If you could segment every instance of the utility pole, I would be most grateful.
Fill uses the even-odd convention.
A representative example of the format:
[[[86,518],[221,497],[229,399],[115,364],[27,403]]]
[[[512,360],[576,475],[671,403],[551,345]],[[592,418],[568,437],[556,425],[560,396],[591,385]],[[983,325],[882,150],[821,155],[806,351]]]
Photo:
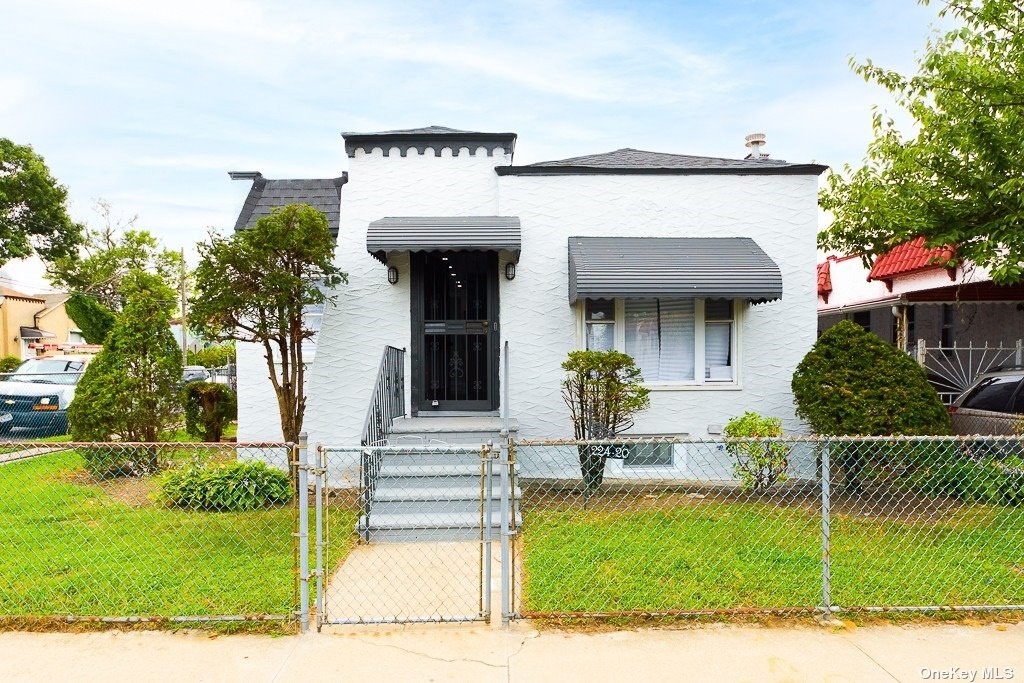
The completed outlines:
[[[185,251],[182,247],[181,252],[180,291],[180,303],[181,313],[180,317],[181,329],[180,333],[181,341],[182,363],[183,367],[187,365],[187,308]]]

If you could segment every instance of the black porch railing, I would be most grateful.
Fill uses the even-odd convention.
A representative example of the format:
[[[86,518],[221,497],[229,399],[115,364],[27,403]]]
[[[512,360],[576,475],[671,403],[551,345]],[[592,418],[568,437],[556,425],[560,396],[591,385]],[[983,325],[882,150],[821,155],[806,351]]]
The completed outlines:
[[[387,444],[394,419],[405,415],[405,389],[404,382],[405,350],[387,345],[382,356],[370,404],[364,425],[361,441],[362,446],[379,446]],[[368,529],[371,503],[375,490],[382,459],[381,452],[367,448],[362,451],[360,461],[360,492],[363,516]]]

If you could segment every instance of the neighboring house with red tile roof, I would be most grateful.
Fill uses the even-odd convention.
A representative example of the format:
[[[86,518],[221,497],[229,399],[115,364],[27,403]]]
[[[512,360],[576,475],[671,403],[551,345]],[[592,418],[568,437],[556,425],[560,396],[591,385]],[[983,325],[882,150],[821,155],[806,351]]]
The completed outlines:
[[[940,354],[926,354],[926,364],[931,374],[956,375],[954,385],[959,386],[974,378],[977,353],[967,352],[973,359],[961,358],[959,352],[950,349],[988,346],[1012,349],[1024,338],[1024,285],[996,286],[985,269],[957,260],[955,246],[927,247],[922,236],[874,258],[869,267],[859,255],[830,255],[820,257],[817,270],[819,334],[843,319],[852,320],[889,342],[901,345],[909,352],[914,352],[920,340],[929,349],[948,349]],[[1016,362],[1015,353],[1008,351],[1000,354],[987,354],[987,362]]]

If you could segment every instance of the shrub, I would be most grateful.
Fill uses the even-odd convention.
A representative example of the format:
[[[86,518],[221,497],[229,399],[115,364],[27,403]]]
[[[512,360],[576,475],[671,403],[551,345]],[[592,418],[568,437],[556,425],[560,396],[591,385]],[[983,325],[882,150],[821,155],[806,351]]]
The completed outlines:
[[[924,371],[911,357],[850,321],[842,321],[823,333],[797,367],[792,380],[792,387],[798,415],[807,422],[814,432],[825,435],[945,435],[951,433],[950,417]],[[855,491],[860,490],[860,471],[867,457],[885,458],[886,454],[863,443],[837,449],[835,461],[845,474],[848,485]]]
[[[727,441],[726,448],[735,461],[733,465],[734,474],[739,477],[744,488],[759,491],[769,488],[778,481],[785,481],[790,446],[784,443],[757,441],[757,439],[782,436],[781,419],[762,416],[755,412],[749,411],[740,416],[732,418],[724,427],[724,435],[729,439],[740,439],[736,441]]]
[[[193,382],[186,385],[183,390],[183,399],[185,410],[186,430],[188,434],[208,442],[220,442],[225,426],[237,417],[237,399],[235,394],[227,385],[205,382]]]
[[[600,351],[572,351],[561,367],[568,373],[562,384],[562,396],[571,413],[575,438],[579,440],[596,440],[609,439],[632,426],[634,414],[649,407],[649,390],[642,385],[642,376],[632,357],[616,350]],[[585,490],[589,496],[601,486],[609,449],[605,446],[581,445],[578,450]]]
[[[22,362],[18,357],[12,356],[6,356],[4,357],[0,357],[0,374],[13,372]]]
[[[929,497],[947,496],[964,502],[1014,506],[1024,504],[1024,461],[1014,456],[1001,462],[995,460],[975,461],[966,459],[953,462],[947,462],[919,469],[912,474],[909,481],[915,491]]]
[[[233,462],[216,464],[194,465],[166,472],[160,479],[160,499],[168,505],[190,509],[210,511],[247,511],[285,503],[292,499],[292,490],[287,473],[268,467],[264,462]]]
[[[128,301],[105,340],[104,348],[89,365],[77,387],[74,399],[68,409],[68,419],[72,438],[77,441],[106,441],[115,440],[153,442],[178,419],[180,412],[178,385],[182,375],[181,355],[170,329],[170,315],[175,297],[159,276],[136,270],[124,278],[123,289]]]
[[[197,365],[209,368],[218,368],[231,364],[235,362],[235,347],[234,343],[228,343],[211,346],[197,351],[188,350],[187,357],[187,365]]]

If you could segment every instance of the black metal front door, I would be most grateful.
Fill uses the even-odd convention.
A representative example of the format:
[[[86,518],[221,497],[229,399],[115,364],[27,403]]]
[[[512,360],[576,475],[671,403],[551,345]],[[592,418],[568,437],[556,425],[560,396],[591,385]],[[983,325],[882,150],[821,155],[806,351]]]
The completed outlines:
[[[431,252],[413,254],[412,288],[413,352],[413,403],[419,412],[446,410],[491,410],[497,408],[498,292],[498,272],[497,255],[492,252]]]

